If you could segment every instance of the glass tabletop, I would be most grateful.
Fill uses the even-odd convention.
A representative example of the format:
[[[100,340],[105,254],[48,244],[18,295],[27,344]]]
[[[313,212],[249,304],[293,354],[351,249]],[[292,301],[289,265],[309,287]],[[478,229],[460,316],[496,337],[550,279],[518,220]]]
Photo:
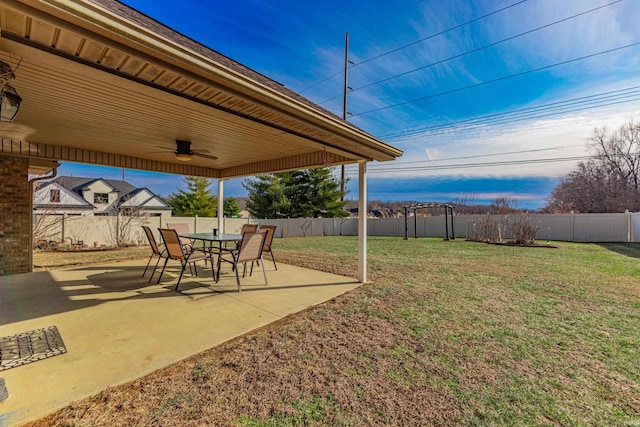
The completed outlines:
[[[220,242],[225,241],[237,241],[242,239],[242,234],[234,234],[226,233],[218,234],[214,235],[213,232],[201,232],[199,233],[194,233],[182,234],[179,236],[196,240],[212,241],[212,242],[216,241]]]

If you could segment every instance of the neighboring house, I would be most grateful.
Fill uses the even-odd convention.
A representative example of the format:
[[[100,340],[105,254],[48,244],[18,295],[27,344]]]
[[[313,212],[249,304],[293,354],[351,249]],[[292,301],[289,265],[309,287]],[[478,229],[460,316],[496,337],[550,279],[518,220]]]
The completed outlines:
[[[383,208],[381,209],[374,209],[368,211],[368,218],[401,218],[405,215],[400,211],[389,208]],[[347,210],[349,211],[350,217],[354,218],[358,218],[358,208],[351,208]],[[414,214],[410,213],[410,217]]]
[[[130,209],[136,211],[140,210],[140,214],[146,216],[172,216],[171,207],[147,188],[136,188],[125,181],[111,180],[99,178],[86,178],[62,176],[51,181],[40,183],[35,189],[33,206],[34,214],[39,215],[45,214],[54,215],[81,215],[85,216],[98,215],[111,216],[116,215],[120,212],[125,213]]]

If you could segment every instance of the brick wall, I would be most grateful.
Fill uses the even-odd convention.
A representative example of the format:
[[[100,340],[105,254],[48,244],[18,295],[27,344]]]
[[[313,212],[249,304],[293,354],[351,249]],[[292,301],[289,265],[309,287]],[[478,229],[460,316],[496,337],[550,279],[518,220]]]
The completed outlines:
[[[28,159],[10,156],[0,156],[0,275],[22,273],[30,271],[30,249],[29,245],[30,227],[28,168]]]

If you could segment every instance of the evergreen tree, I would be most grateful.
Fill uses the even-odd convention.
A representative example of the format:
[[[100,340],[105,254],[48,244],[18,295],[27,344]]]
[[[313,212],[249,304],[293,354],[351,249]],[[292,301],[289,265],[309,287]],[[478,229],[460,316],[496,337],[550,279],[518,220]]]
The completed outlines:
[[[339,180],[332,175],[331,169],[327,168],[312,169],[258,176],[256,180],[247,180],[243,185],[249,194],[248,210],[255,216],[261,218],[296,217],[343,217],[348,215],[344,208],[346,202],[340,201],[341,192]]]
[[[237,201],[234,197],[228,197],[230,198],[225,198],[223,204],[223,208],[224,216],[229,217],[238,217],[240,213],[240,208]]]
[[[285,193],[286,177],[287,173],[277,173],[279,174],[259,175],[253,180],[249,179],[245,180],[242,185],[247,191],[249,195],[249,199],[246,206],[251,215],[258,218],[271,218],[286,217],[290,216],[290,205]]]
[[[200,177],[184,177],[183,180],[187,186],[187,190],[179,190],[178,193],[173,193],[167,197],[167,203],[172,207],[174,215],[183,216],[193,216],[197,215],[201,217],[215,217],[217,214],[217,197],[211,193],[209,189],[210,181],[208,178]]]

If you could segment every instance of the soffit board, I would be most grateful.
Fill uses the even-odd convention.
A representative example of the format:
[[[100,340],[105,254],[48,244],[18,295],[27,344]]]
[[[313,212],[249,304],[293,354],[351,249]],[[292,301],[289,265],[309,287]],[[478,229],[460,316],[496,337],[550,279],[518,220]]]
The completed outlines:
[[[331,122],[323,111],[313,111],[308,116],[296,113],[293,108],[300,103],[261,85],[240,92],[242,77],[233,84],[226,84],[222,75],[193,64],[181,68],[167,60],[167,55],[154,55],[139,46],[127,46],[122,35],[114,34],[109,38],[105,29],[93,32],[87,29],[90,25],[74,14],[66,18],[30,7],[44,5],[61,15],[60,9],[50,8],[50,2],[26,2],[27,6],[3,0],[1,11],[3,60],[21,61],[13,84],[24,100],[17,120],[3,136],[47,147],[66,147],[72,150],[86,150],[97,154],[83,156],[102,159],[111,155],[126,158],[128,163],[145,165],[144,169],[173,169],[177,173],[192,172],[213,177],[230,177],[279,170],[286,165],[293,167],[306,167],[339,164],[363,160],[389,160],[402,153],[345,122]],[[194,157],[188,165],[177,163],[172,153],[175,139],[189,139],[194,150],[202,149],[219,158],[215,160]],[[276,98],[270,101],[268,95]]]

